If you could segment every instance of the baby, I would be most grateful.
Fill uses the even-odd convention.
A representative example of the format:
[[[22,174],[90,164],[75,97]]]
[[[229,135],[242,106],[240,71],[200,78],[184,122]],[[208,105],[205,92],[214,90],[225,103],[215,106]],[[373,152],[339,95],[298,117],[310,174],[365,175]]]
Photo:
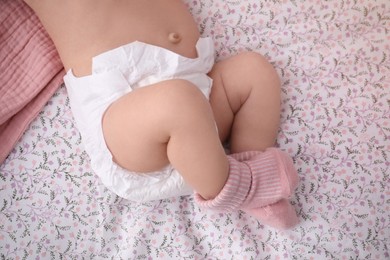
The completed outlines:
[[[81,134],[85,148],[91,159],[91,166],[108,188],[120,196],[130,200],[142,201],[194,193],[196,203],[203,208],[226,212],[241,210],[276,228],[290,228],[299,222],[294,209],[287,200],[292,195],[298,183],[298,175],[289,156],[273,146],[278,132],[280,112],[280,82],[274,69],[261,55],[249,52],[243,53],[214,64],[214,44],[211,38],[202,38],[192,17],[181,0],[25,0],[27,4],[35,11],[55,44],[67,73],[64,78],[76,124]],[[226,156],[223,146],[223,142],[229,142],[231,154]]]

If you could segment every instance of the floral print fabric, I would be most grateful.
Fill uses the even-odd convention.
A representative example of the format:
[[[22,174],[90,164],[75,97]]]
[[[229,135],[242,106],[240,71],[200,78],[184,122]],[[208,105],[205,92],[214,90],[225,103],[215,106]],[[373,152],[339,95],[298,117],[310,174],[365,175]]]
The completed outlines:
[[[65,87],[60,88],[26,132],[0,169],[0,259],[388,259],[390,250],[390,64],[390,2],[386,0],[231,0],[187,0],[188,7],[193,14],[203,35],[213,36],[219,60],[243,51],[252,50],[265,55],[276,68],[281,78],[283,101],[278,146],[293,156],[300,175],[301,182],[292,201],[302,222],[293,230],[278,231],[263,225],[243,212],[227,214],[201,211],[190,196],[140,203],[123,200],[107,190],[91,170],[70,110]]]

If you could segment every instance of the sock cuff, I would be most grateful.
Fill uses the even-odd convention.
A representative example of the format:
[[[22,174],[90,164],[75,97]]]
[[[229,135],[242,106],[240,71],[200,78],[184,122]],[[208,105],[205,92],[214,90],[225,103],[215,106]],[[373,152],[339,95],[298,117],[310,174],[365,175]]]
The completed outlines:
[[[234,158],[232,156],[228,156],[229,166],[229,175],[227,181],[221,191],[214,199],[208,200],[203,199],[198,193],[195,193],[195,201],[203,208],[205,208],[227,212],[235,211],[240,208],[247,196],[251,186],[252,178],[250,170],[246,165],[238,161]]]

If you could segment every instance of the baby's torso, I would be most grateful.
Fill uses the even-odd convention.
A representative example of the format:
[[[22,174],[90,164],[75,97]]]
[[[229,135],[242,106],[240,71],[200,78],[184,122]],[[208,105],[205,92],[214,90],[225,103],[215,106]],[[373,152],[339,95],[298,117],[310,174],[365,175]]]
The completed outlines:
[[[54,42],[59,52],[66,70],[72,69],[77,76],[89,75],[91,71],[91,64],[92,58],[103,52],[134,41],[139,41],[165,48],[184,56],[192,58],[196,57],[196,51],[195,46],[199,36],[198,28],[183,2],[179,0],[73,0],[66,1],[59,0],[27,0],[37,13]]]

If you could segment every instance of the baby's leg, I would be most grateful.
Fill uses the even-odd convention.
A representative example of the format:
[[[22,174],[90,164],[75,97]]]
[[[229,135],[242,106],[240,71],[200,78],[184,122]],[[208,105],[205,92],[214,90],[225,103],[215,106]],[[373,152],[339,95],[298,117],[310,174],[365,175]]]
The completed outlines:
[[[180,80],[170,80],[136,90],[124,96],[110,106],[106,112],[103,121],[103,129],[107,145],[114,156],[114,160],[123,167],[132,171],[141,172],[155,171],[170,163],[178,170],[188,184],[194,188],[203,198],[214,198],[220,191],[226,182],[229,167],[227,159],[218,136],[211,108],[208,101],[197,87],[186,81]]]
[[[216,64],[210,74],[214,82],[210,98],[210,102],[212,106],[218,127],[220,136],[223,141],[229,138],[232,153],[254,150],[262,151],[269,147],[274,146],[279,127],[280,111],[280,82],[277,74],[272,66],[261,56],[255,53],[244,53],[225,60]]]
[[[212,209],[234,209],[238,204],[233,202],[232,197],[238,198],[243,201],[239,208],[254,216],[264,223],[282,229],[291,227],[298,223],[298,219],[293,208],[286,199],[292,194],[298,182],[298,177],[290,158],[286,153],[274,148],[268,148],[274,146],[279,126],[280,108],[280,83],[274,68],[260,55],[253,53],[244,53],[221,62],[216,65],[210,74],[214,81],[210,100],[219,130],[220,138],[224,140],[229,139],[232,153],[229,157],[230,169],[230,174],[226,184],[219,195],[213,200],[205,200],[199,196],[195,197],[201,206]],[[247,194],[239,195],[246,189],[250,190]]]

